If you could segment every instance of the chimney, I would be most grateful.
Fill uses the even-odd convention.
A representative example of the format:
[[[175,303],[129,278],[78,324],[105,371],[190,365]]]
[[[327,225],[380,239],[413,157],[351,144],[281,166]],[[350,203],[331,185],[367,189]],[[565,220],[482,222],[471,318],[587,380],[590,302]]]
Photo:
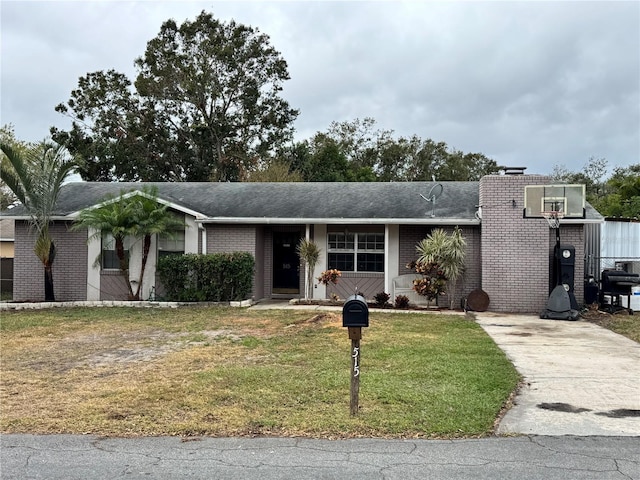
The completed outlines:
[[[527,167],[514,167],[502,166],[498,168],[503,172],[504,175],[523,175]]]

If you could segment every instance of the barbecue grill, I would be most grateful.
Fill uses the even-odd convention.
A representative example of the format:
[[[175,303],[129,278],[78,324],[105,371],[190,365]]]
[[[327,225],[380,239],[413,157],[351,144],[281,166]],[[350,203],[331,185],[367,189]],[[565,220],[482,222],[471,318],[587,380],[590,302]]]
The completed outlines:
[[[610,313],[614,313],[621,310],[626,310],[632,315],[631,303],[632,287],[640,285],[640,274],[617,270],[604,270],[601,277],[600,298],[601,309]],[[622,307],[621,298],[627,296],[627,307]],[[610,301],[609,305],[604,303],[604,296],[610,296]]]

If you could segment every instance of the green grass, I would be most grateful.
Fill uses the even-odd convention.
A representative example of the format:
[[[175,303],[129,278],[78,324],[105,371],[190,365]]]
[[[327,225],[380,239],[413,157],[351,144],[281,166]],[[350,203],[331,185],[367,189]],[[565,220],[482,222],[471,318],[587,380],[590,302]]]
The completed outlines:
[[[621,316],[616,315],[615,320],[610,323],[607,328],[609,328],[615,332],[625,336],[639,343],[640,343],[640,314],[636,313],[635,315]]]
[[[350,341],[338,315],[301,311],[252,311],[221,308],[138,309],[120,308],[77,308],[3,313],[0,323],[0,346],[2,353],[0,432],[87,433],[110,435],[289,435],[313,437],[458,437],[490,434],[497,415],[518,382],[518,375],[509,361],[477,324],[461,316],[410,314],[372,314],[361,343],[360,411],[356,417],[349,416]]]

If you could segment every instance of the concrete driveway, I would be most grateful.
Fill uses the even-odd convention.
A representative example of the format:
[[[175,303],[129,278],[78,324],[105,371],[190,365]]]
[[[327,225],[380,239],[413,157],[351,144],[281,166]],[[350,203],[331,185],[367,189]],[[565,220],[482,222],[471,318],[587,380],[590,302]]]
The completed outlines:
[[[487,313],[475,313],[478,322],[504,352],[524,378],[524,385],[515,399],[513,408],[509,410],[499,425],[497,434],[573,435],[640,436],[640,344],[596,325],[582,321],[543,320],[533,316]]]

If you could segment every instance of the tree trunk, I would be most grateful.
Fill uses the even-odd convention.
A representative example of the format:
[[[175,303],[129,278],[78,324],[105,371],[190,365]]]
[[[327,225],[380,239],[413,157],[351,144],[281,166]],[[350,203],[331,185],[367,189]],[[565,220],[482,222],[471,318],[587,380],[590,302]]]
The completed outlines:
[[[122,238],[116,237],[115,239],[116,253],[119,260],[120,270],[125,280],[127,286],[128,292],[128,300],[133,300],[134,297],[129,276],[129,263],[125,253],[124,242]]]
[[[54,286],[53,279],[53,274],[52,267],[56,252],[55,245],[52,240],[49,247],[49,253],[47,262],[44,265],[44,282],[45,302],[55,302]]]
[[[52,266],[50,265],[45,265],[44,270],[44,284],[45,302],[55,302],[54,287],[53,281]]]
[[[141,264],[141,268],[138,285],[134,296],[134,300],[140,300],[140,293],[143,281],[144,274],[147,262],[150,249],[151,241],[151,235],[145,235],[143,241],[143,251]]]

